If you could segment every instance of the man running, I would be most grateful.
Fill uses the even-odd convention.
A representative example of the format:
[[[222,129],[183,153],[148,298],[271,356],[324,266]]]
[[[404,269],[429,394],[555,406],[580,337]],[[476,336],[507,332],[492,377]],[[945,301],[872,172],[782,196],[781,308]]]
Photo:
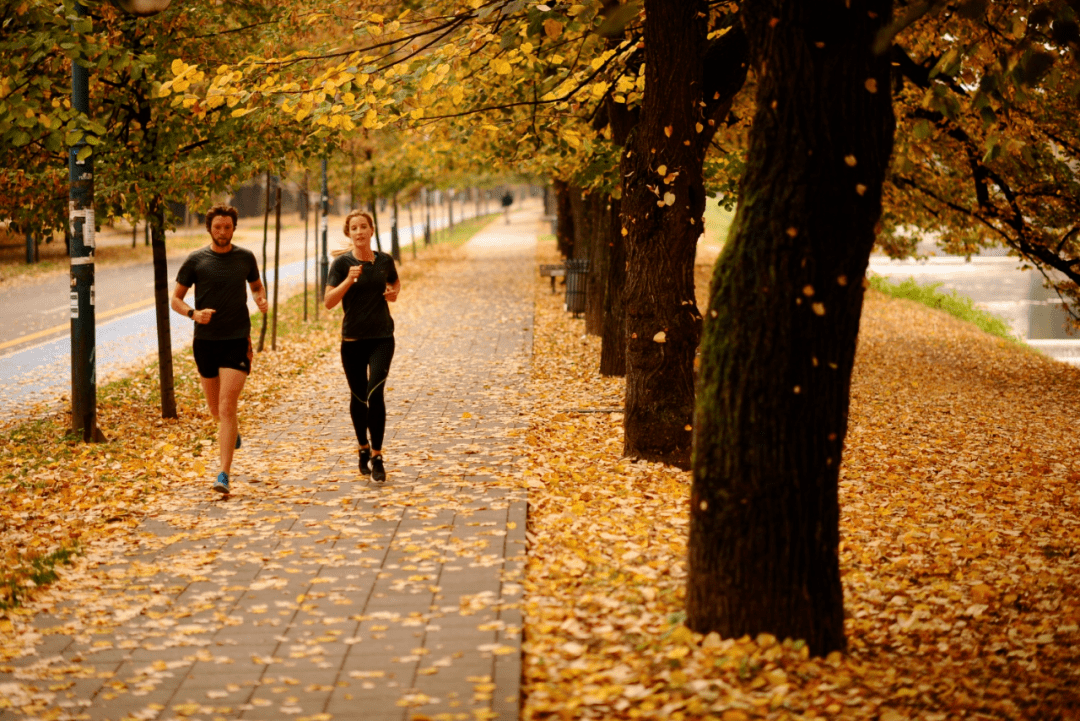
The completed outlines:
[[[257,306],[264,314],[268,307],[264,285],[261,281],[255,254],[231,243],[238,219],[238,211],[232,206],[216,205],[206,213],[206,226],[212,241],[208,247],[192,252],[178,271],[171,305],[171,309],[195,321],[193,353],[208,406],[212,415],[218,420],[221,469],[212,488],[223,494],[230,493],[229,476],[234,449],[241,447],[237,416],[238,400],[251,367],[252,353],[245,281],[249,284]],[[187,291],[195,285],[195,309],[183,302]]]

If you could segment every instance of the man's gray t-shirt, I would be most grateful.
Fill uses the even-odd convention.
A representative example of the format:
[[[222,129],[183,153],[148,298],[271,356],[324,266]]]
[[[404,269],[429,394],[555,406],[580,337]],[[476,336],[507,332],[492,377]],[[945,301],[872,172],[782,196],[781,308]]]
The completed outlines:
[[[208,247],[192,252],[177,273],[176,282],[182,286],[195,288],[195,310],[210,308],[216,311],[208,324],[195,324],[194,335],[195,339],[224,340],[249,337],[251,327],[247,304],[247,284],[260,280],[256,257],[251,251],[234,245],[228,253],[218,253]]]

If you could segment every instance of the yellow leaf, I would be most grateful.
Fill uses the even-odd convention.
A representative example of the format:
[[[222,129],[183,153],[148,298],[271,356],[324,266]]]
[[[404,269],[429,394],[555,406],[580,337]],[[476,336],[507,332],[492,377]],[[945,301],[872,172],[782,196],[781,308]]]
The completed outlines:
[[[548,19],[543,22],[544,32],[549,39],[556,39],[561,36],[563,29],[563,23],[554,19]]]
[[[505,75],[512,73],[512,67],[510,63],[504,59],[498,58],[493,60],[491,64],[492,68],[499,74]]]
[[[663,330],[654,335],[653,341],[659,343],[666,343],[666,334]]]

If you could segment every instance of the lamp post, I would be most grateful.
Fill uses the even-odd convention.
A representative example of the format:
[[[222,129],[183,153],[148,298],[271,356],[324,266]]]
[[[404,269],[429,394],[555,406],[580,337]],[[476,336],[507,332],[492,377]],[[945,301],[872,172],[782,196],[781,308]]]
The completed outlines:
[[[69,250],[70,266],[70,303],[72,431],[80,434],[85,442],[98,442],[106,439],[97,426],[96,391],[95,277],[94,253],[95,244],[95,223],[93,154],[84,137],[69,149],[69,219],[71,238]],[[72,65],[72,107],[89,119],[89,69],[75,61]],[[172,0],[118,0],[117,4],[126,11],[141,17],[152,15],[167,8]],[[75,9],[78,17],[85,17],[85,6],[76,3]]]
[[[69,216],[71,239],[69,246],[70,268],[70,302],[72,431],[81,434],[85,442],[103,441],[105,437],[97,427],[96,408],[96,382],[94,288],[95,277],[94,264],[95,233],[93,167],[93,158],[84,136],[69,151]],[[73,60],[72,67],[72,107],[89,118],[89,74],[87,68]],[[76,4],[76,14],[81,17],[85,15],[85,8],[80,4]]]
[[[322,246],[321,266],[319,276],[319,282],[315,294],[317,300],[324,292],[329,265],[328,250],[328,226],[329,200],[327,159],[324,155],[322,162],[322,194],[321,198],[322,210],[322,226],[321,230]]]

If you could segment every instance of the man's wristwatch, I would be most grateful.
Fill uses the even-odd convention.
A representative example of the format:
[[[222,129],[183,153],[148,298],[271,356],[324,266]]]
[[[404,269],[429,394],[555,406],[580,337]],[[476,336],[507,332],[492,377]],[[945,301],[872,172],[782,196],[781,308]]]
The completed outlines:
[[[188,317],[193,319],[193,317],[195,310],[193,309],[189,309],[188,314],[187,312]]]

